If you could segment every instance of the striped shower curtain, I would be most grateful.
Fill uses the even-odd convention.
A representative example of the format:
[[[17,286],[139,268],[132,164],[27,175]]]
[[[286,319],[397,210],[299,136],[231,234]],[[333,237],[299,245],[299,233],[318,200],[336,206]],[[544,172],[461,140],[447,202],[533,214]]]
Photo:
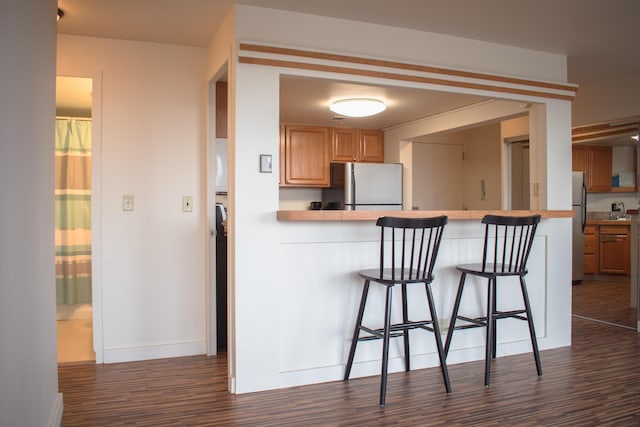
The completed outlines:
[[[57,304],[73,305],[87,303],[91,303],[91,121],[84,119],[56,119],[55,142],[55,227],[56,273],[56,294]]]

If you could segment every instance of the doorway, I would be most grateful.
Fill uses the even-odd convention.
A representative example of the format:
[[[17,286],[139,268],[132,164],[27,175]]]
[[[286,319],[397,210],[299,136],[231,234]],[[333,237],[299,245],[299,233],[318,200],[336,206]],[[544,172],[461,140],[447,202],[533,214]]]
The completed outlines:
[[[55,171],[55,232],[56,286],[56,310],[58,363],[91,362],[96,360],[93,342],[92,254],[92,185],[92,107],[93,78],[57,76],[56,81]]]
[[[227,76],[227,65],[209,82],[209,133],[207,139],[208,166],[207,171],[207,198],[209,233],[209,275],[208,326],[208,338],[207,355],[213,355],[227,351],[229,338],[228,291],[229,286],[227,262],[228,246],[227,233],[229,220],[228,161],[228,105],[229,94]]]
[[[528,139],[519,139],[507,141],[509,145],[511,173],[510,186],[511,190],[510,197],[512,210],[530,210],[530,167],[529,162],[530,156],[529,143]]]

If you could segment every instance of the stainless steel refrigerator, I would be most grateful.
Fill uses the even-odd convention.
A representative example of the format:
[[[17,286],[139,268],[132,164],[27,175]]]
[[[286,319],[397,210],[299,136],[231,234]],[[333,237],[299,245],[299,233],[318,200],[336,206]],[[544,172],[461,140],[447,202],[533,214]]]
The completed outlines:
[[[572,208],[574,212],[572,233],[573,237],[572,264],[572,279],[574,284],[580,283],[584,277],[584,231],[586,222],[587,204],[587,195],[585,181],[585,172],[572,172]]]
[[[345,163],[331,163],[331,174],[332,180],[330,188],[323,189],[323,208],[329,207],[334,209],[355,210],[402,210],[403,196],[403,165],[398,163],[368,163],[349,162]]]

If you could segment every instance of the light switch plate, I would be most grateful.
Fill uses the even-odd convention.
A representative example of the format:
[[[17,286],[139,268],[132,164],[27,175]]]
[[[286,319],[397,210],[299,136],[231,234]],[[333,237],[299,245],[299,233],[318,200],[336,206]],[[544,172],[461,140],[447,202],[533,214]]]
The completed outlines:
[[[122,210],[125,211],[133,211],[134,209],[134,195],[130,194],[124,194],[122,197]]]
[[[182,201],[182,211],[185,212],[192,212],[193,208],[193,197],[191,196],[183,196]]]
[[[261,154],[260,157],[260,172],[263,173],[272,173],[272,156],[268,154]]]

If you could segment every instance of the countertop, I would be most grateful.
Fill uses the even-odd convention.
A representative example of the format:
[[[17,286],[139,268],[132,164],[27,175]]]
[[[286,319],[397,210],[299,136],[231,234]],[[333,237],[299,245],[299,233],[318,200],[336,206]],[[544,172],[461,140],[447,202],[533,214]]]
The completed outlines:
[[[486,215],[500,215],[523,216],[540,214],[543,219],[556,218],[571,218],[575,215],[572,210],[533,210],[529,211],[519,210],[514,211],[492,210],[460,210],[438,211],[420,211],[414,210],[392,211],[358,211],[336,210],[279,210],[277,213],[277,221],[367,221],[376,220],[382,216],[390,216],[410,218],[423,217],[431,217],[445,215],[451,220],[480,220]],[[610,222],[623,222],[621,221],[607,221]]]
[[[621,220],[611,220],[605,219],[607,220],[588,220],[586,221],[586,225],[605,225],[612,226],[610,225],[623,226],[630,226],[631,221],[629,220],[631,219]]]

